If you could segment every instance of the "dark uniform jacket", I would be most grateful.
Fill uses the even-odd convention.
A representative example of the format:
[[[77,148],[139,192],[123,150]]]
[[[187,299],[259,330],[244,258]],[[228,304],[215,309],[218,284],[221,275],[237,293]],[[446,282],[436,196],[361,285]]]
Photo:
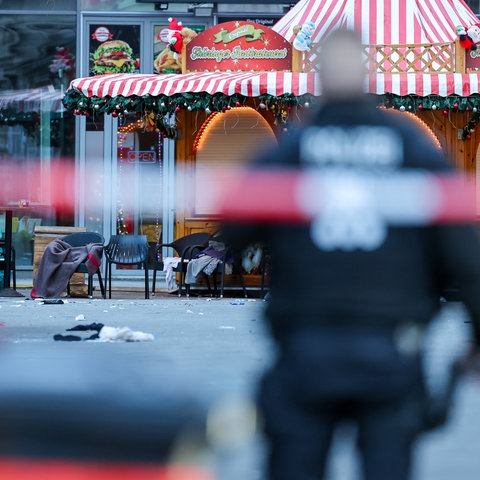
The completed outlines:
[[[231,244],[244,245],[252,241],[263,241],[271,253],[272,269],[271,298],[266,309],[273,334],[278,340],[309,325],[328,325],[389,328],[403,322],[427,323],[437,310],[444,287],[457,287],[472,317],[476,342],[480,346],[480,240],[474,225],[451,225],[389,226],[385,240],[375,249],[343,248],[322,249],[312,241],[310,225],[275,224],[267,227],[259,225],[229,225],[227,220],[225,231]],[[413,170],[447,172],[452,170],[438,146],[403,114],[379,110],[369,99],[326,104],[276,151],[258,160],[259,168],[288,168],[340,172],[403,172]]]

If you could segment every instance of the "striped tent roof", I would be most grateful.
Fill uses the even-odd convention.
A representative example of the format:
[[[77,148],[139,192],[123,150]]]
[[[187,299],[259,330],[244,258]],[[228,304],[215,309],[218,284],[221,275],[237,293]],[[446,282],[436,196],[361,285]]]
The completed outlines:
[[[211,95],[218,93],[229,95],[239,94],[248,97],[257,97],[265,94],[276,96],[291,94],[298,96],[306,94],[319,95],[320,91],[319,83],[315,74],[286,72],[259,72],[255,73],[247,72],[231,73],[221,72],[213,73],[204,73],[173,74],[159,75],[137,74],[112,74],[81,78],[72,81],[68,90],[77,92],[87,97],[95,97],[99,98],[121,96],[127,97],[148,95],[156,97],[163,95],[168,96],[184,93],[207,93]]]
[[[59,112],[64,111],[62,100],[64,93],[60,90],[51,89],[44,87],[33,89],[15,90],[0,92],[0,109],[5,109],[9,108],[19,112],[37,112],[44,111]]]
[[[262,95],[278,96],[291,94],[298,96],[308,94],[316,96],[321,94],[321,87],[316,73],[269,72],[257,73],[192,73],[181,75],[113,74],[73,79],[68,90],[87,98],[100,98],[121,96],[126,97],[142,97],[148,95],[155,97],[168,96],[185,93],[200,94],[204,93],[212,95],[219,93],[229,96],[239,94],[248,97],[258,97]],[[447,96],[456,95],[464,97],[480,93],[480,76],[476,74],[465,74],[453,73],[451,74],[371,74],[367,80],[364,91],[380,95],[386,92],[401,96],[412,95],[424,96],[431,95]]]
[[[313,42],[319,42],[331,31],[343,27],[352,28],[361,33],[363,44],[382,45],[453,42],[456,37],[456,26],[462,24],[468,26],[479,21],[463,0],[301,0],[272,28],[293,42],[293,27],[306,21],[314,21],[317,27],[313,37]],[[204,94],[242,95],[248,97],[293,95],[298,97],[305,94],[318,95],[322,92],[316,73],[270,72],[205,72],[180,75],[113,74],[82,78],[72,81],[67,93],[67,98],[74,94],[89,98],[161,96],[170,96],[183,93]],[[454,95],[465,97],[480,93],[480,76],[476,74],[445,73],[371,73],[364,90],[379,95],[389,93],[400,96],[415,95],[422,97],[430,95],[447,96]]]
[[[294,38],[293,27],[310,20],[316,24],[316,29],[312,37],[312,43],[318,43],[331,31],[342,28],[354,29],[361,37],[362,43],[366,45],[387,45],[453,42],[456,37],[456,27],[460,25],[469,26],[478,22],[477,18],[463,0],[300,0],[291,10],[274,25],[273,29],[291,42]]]

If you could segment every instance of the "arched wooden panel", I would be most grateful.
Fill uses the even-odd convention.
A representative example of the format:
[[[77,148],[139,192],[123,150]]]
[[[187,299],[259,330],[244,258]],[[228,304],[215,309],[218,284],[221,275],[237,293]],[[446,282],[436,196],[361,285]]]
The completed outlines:
[[[224,113],[216,112],[209,117],[197,136],[194,143],[195,161],[194,197],[192,215],[197,217],[214,214],[215,210],[206,202],[204,193],[222,187],[229,187],[217,185],[218,179],[215,175],[220,172],[225,173],[233,172],[238,167],[250,162],[259,152],[268,149],[277,144],[275,136],[269,124],[257,111],[249,107],[241,107],[228,110]]]

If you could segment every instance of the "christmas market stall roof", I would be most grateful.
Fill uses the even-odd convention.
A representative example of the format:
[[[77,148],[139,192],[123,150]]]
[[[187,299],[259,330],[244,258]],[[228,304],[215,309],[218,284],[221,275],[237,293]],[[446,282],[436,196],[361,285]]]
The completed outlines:
[[[59,112],[63,111],[62,100],[64,93],[60,90],[51,89],[47,87],[41,87],[41,88],[21,90],[4,91],[0,93],[0,111],[9,109],[18,112],[38,112],[47,110],[54,112]]]
[[[0,125],[31,125],[39,122],[40,114],[42,112],[60,113],[65,110],[62,104],[62,100],[64,92],[46,87],[22,90],[5,91],[0,93]]]
[[[360,36],[363,44],[372,45],[426,44],[452,42],[456,40],[456,27],[460,25],[469,26],[477,23],[478,19],[463,0],[301,0],[271,28],[291,42],[295,36],[293,28],[307,21],[314,22],[315,28],[312,38],[312,43],[320,43],[331,31],[343,28],[354,29]]]
[[[248,98],[258,98],[259,102],[267,98],[280,98],[293,101],[299,98],[307,99],[321,94],[317,75],[309,73],[279,72],[202,72],[199,73],[151,75],[143,74],[110,74],[76,79],[71,82],[64,99],[65,106],[78,114],[85,112],[91,113],[100,112],[113,113],[118,110],[143,111],[157,111],[161,113],[173,113],[179,108],[193,110],[220,110],[224,107],[233,106],[238,102],[244,103]]]
[[[198,73],[157,75],[135,74],[112,74],[81,78],[72,81],[64,99],[64,106],[78,114],[117,113],[125,111],[142,112],[174,113],[177,109],[221,111],[225,107],[243,104],[249,98],[256,98],[260,101],[279,99],[297,105],[321,94],[321,87],[316,73],[273,72],[255,73],[219,73]],[[392,94],[398,96],[426,97],[424,103],[449,99],[452,103],[463,102],[473,108],[480,103],[480,78],[478,74],[441,73],[437,74],[416,74],[412,73],[400,74],[377,73],[370,75],[365,86],[365,92],[377,95]]]
[[[332,31],[343,28],[352,29],[358,33],[365,48],[369,69],[371,73],[367,90],[371,93],[384,96],[386,105],[410,110],[443,108],[465,110],[480,107],[478,73],[467,74],[465,68],[459,68],[461,55],[465,58],[465,51],[455,44],[457,37],[457,26],[462,25],[467,28],[477,23],[478,19],[463,0],[301,0],[271,28],[291,42],[295,37],[294,28],[306,22],[313,22],[315,26],[311,39],[313,44],[318,44]],[[310,65],[314,64],[314,53],[310,58]],[[304,62],[304,71],[308,71],[308,62]]]
[[[455,46],[457,25],[474,25],[478,20],[462,0],[301,0],[272,28],[292,43],[294,36],[293,28],[305,21],[313,21],[316,26],[312,39],[313,43],[320,42],[330,31],[344,27],[352,28],[361,34],[369,63],[370,74],[365,91],[382,97],[378,101],[397,108],[453,108],[457,103],[460,110],[480,107],[480,88],[478,74],[458,70]],[[279,71],[259,72],[203,72],[155,75],[137,74],[113,74],[82,78],[72,81],[64,99],[64,106],[77,114],[90,115],[100,113],[120,114],[126,111],[141,113],[169,114],[182,109],[201,111],[218,111],[250,102],[280,102],[293,106],[305,104],[321,93],[321,87],[315,72],[302,67],[300,72]]]

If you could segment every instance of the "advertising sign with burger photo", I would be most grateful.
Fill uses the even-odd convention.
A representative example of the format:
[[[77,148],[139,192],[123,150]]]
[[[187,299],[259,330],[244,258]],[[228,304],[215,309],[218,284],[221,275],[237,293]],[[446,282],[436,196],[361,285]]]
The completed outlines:
[[[95,75],[121,73],[139,73],[140,62],[138,56],[139,48],[140,26],[134,26],[116,25],[102,26],[90,25],[90,74]]]

